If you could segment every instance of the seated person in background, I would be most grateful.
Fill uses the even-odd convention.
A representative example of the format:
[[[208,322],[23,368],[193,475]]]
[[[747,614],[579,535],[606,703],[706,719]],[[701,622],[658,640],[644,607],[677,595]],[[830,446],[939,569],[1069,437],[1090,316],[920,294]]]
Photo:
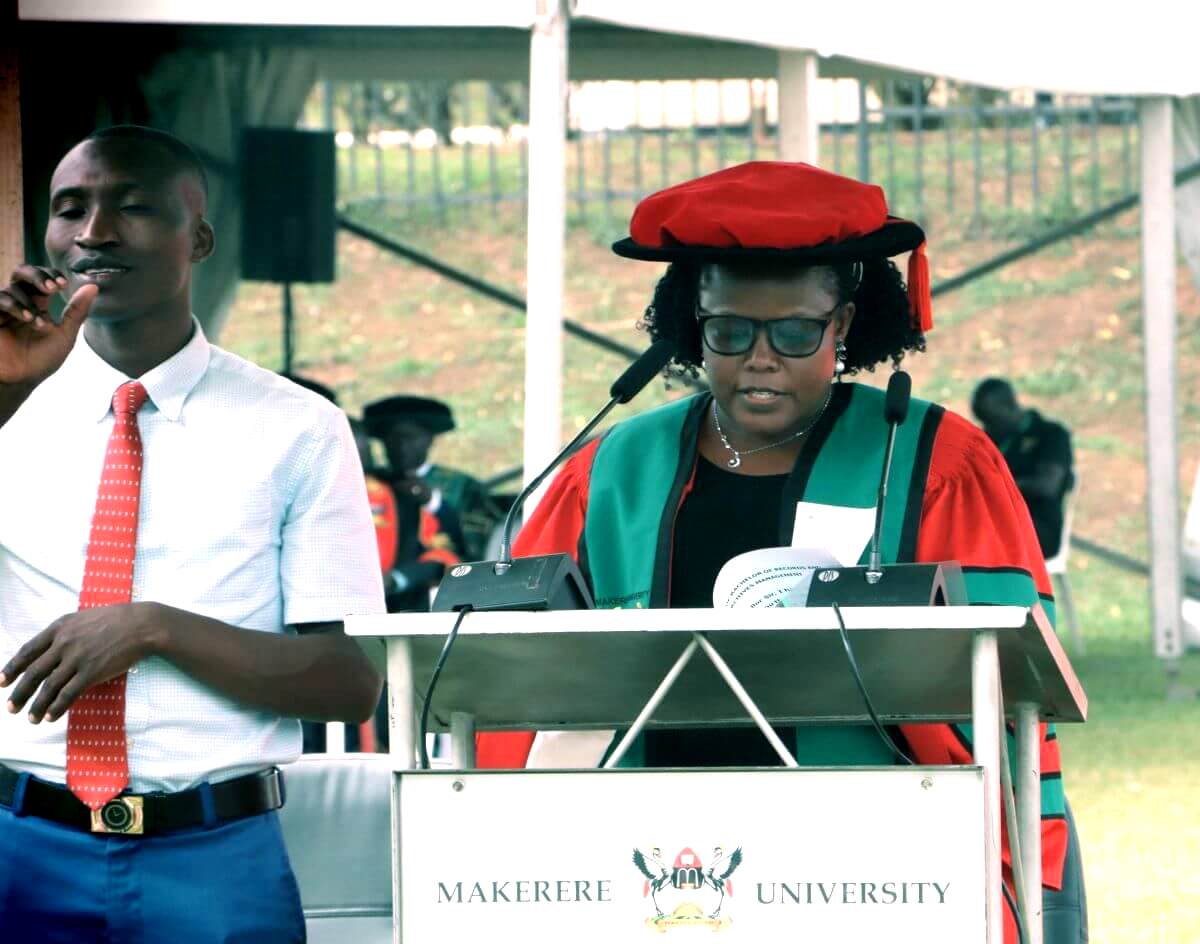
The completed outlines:
[[[465,542],[457,512],[438,489],[431,487],[421,474],[429,469],[428,454],[434,434],[454,428],[449,409],[436,401],[418,397],[394,396],[366,405],[363,420],[367,435],[383,441],[389,469],[381,474],[391,490],[394,501],[396,543],[392,566],[385,580],[389,612],[428,610],[430,592],[440,581],[446,567],[458,563],[466,557]]]
[[[503,510],[479,480],[460,470],[430,462],[429,454],[436,437],[453,431],[456,427],[451,408],[443,402],[428,398],[397,396],[379,402],[376,406],[385,411],[391,411],[401,424],[401,433],[413,455],[413,461],[420,457],[415,468],[417,474],[440,499],[454,509],[460,524],[463,542],[459,549],[464,560],[478,560],[484,557],[487,543],[496,525],[503,517]]]
[[[464,560],[479,560],[485,558],[487,544],[497,525],[504,518],[504,511],[481,481],[466,473],[449,467],[431,464],[422,477],[431,488],[441,493],[445,501],[455,509],[459,518],[463,539]]]
[[[1048,559],[1059,552],[1064,519],[1064,497],[1074,484],[1072,449],[1069,431],[1061,424],[1044,418],[1036,410],[1020,408],[1011,383],[999,378],[989,378],[980,383],[973,394],[972,410],[988,435],[999,448],[1028,507],[1043,554]]]

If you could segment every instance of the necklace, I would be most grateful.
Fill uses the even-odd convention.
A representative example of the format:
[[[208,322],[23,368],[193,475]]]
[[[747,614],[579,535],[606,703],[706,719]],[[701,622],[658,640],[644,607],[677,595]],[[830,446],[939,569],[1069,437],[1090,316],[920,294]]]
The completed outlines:
[[[740,451],[733,447],[721,427],[719,420],[717,405],[714,398],[712,411],[715,429],[724,448],[733,455],[727,462],[728,468],[737,469],[742,463],[743,457],[782,446],[807,434],[820,420],[831,399],[833,390],[832,385],[820,409],[810,423],[800,430],[776,442],[744,451]]]

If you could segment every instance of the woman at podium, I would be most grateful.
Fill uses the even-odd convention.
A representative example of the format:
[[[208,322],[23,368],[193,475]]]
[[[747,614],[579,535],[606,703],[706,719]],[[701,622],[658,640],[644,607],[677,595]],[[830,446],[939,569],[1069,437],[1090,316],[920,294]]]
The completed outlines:
[[[703,377],[710,390],[622,421],[568,460],[515,543],[518,556],[570,552],[578,560],[598,607],[709,607],[720,567],[742,552],[793,543],[798,503],[866,509],[874,506],[887,430],[882,391],[848,379],[924,351],[932,320],[924,233],[915,223],[889,216],[882,189],[802,164],[754,161],[672,187],[642,200],[615,252],[630,259],[668,263],[641,323],[652,337],[676,341],[675,373]],[[1053,615],[1051,588],[1028,512],[1000,454],[975,425],[935,404],[913,399],[898,433],[881,545],[883,563],[960,561],[970,603],[1029,605],[1039,601]],[[779,761],[757,729],[648,731],[626,759],[644,766],[771,765]],[[802,764],[888,764],[893,756],[872,728],[840,727],[777,731]],[[1067,839],[1058,747],[1052,730],[1043,725],[1043,875],[1047,887],[1060,888]],[[970,726],[902,725],[897,732],[909,754],[922,764],[971,764]],[[480,767],[524,767],[533,742],[532,734],[490,734],[479,738]],[[907,280],[890,259],[907,252]],[[1006,915],[1006,940],[1015,941],[1015,927]]]

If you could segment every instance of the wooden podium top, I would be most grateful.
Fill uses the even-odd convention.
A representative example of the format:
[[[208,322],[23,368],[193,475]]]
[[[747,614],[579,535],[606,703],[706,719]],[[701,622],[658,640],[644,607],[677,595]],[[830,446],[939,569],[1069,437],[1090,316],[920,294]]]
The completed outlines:
[[[787,724],[861,723],[869,720],[845,655],[834,613],[831,608],[659,609],[468,613],[438,685],[431,714],[436,730],[446,730],[452,710],[472,714],[479,729],[617,729],[631,722],[689,642],[693,631],[704,631],[770,721]],[[996,630],[1005,702],[1033,703],[1043,721],[1080,722],[1087,718],[1087,697],[1041,607],[958,606],[954,607],[848,607],[841,610],[865,685],[881,718],[887,722],[970,721],[972,640],[975,630]],[[648,725],[652,727],[751,724],[746,712],[705,657],[693,658]],[[415,688],[423,693],[438,654],[458,614],[426,613],[347,618],[348,635],[409,640]]]

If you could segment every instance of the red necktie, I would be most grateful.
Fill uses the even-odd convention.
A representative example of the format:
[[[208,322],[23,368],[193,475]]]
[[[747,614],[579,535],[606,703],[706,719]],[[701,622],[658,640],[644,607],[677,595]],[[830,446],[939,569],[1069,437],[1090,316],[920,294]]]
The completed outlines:
[[[79,604],[79,610],[131,602],[138,521],[142,462],[142,447],[136,417],[148,394],[139,382],[129,382],[118,388],[112,402],[115,420],[107,448],[90,534]],[[89,808],[97,810],[123,790],[129,779],[125,723],[126,674],[87,689],[69,709],[67,732],[67,786]]]

